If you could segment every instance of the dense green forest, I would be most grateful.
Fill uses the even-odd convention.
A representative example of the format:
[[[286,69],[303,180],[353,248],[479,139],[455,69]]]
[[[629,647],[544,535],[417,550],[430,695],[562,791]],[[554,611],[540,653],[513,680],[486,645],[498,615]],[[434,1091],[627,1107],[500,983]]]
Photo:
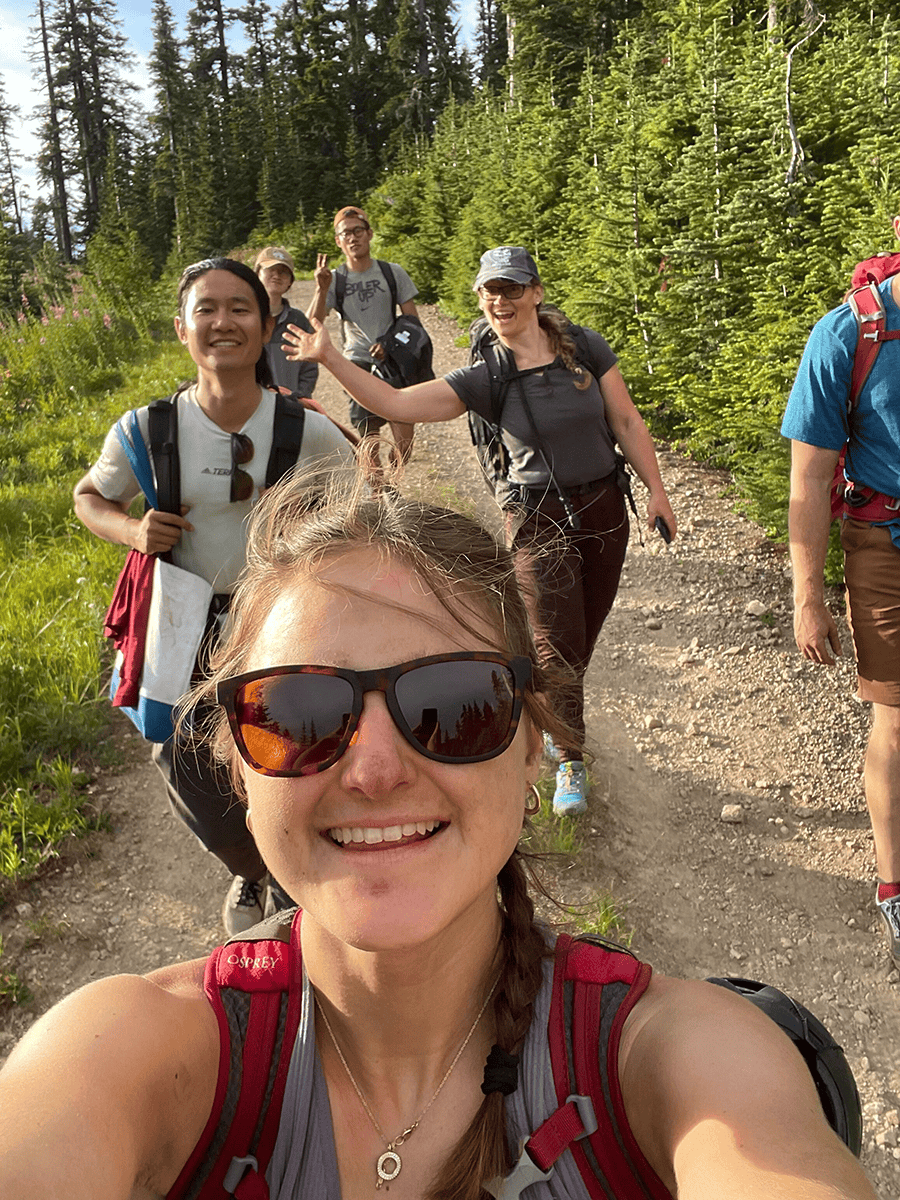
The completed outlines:
[[[463,317],[473,310],[469,281],[480,252],[492,242],[522,242],[534,251],[552,297],[574,317],[602,329],[622,358],[627,379],[659,432],[736,468],[770,526],[779,524],[754,481],[782,454],[771,434],[810,324],[841,298],[851,264],[890,241],[889,221],[900,203],[897,153],[891,143],[896,113],[900,18],[886,0],[645,0],[480,0],[475,52],[461,47],[452,0],[289,0],[278,8],[256,0],[228,9],[218,0],[197,0],[179,40],[167,0],[154,0],[153,111],[140,112],[125,74],[130,65],[113,0],[37,0],[33,57],[46,94],[39,173],[47,191],[25,229],[9,135],[11,105],[0,96],[0,303],[17,310],[23,290],[38,313],[41,282],[60,282],[60,264],[75,262],[137,288],[195,258],[279,238],[308,266],[330,241],[330,212],[351,200],[369,205],[381,247],[407,266],[423,293]],[[228,48],[236,28],[246,37],[244,53]]]

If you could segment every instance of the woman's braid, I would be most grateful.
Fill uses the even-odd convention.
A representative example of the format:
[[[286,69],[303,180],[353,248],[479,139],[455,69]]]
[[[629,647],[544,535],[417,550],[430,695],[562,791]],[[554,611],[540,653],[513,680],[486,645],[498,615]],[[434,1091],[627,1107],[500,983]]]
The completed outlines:
[[[534,922],[534,910],[520,856],[516,850],[501,871],[498,878],[503,914],[500,944],[505,956],[493,1003],[497,1044],[509,1053],[519,1053],[532,1019],[534,1001],[541,986],[543,960],[549,952],[545,941]],[[508,1173],[513,1164],[506,1129],[505,1099],[499,1091],[486,1096],[471,1124],[450,1155],[428,1195],[428,1200],[490,1200],[482,1184]]]

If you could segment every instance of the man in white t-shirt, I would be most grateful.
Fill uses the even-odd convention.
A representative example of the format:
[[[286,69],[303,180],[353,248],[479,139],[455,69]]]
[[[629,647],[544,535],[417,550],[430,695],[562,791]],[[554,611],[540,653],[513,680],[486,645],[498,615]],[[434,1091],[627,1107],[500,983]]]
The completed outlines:
[[[335,241],[344,254],[344,262],[334,273],[327,267],[327,254],[319,254],[314,278],[316,291],[306,315],[321,322],[328,311],[337,308],[342,319],[343,351],[353,362],[372,372],[385,355],[379,341],[389,330],[395,315],[389,283],[369,251],[374,233],[365,211],[356,206],[345,206],[334,217]],[[414,298],[419,292],[406,271],[399,264],[389,263],[394,276],[400,313],[418,317]],[[374,436],[387,421],[350,399],[350,420],[362,437]],[[390,421],[390,429],[401,461],[405,463],[410,457],[414,433],[414,424]],[[345,285],[343,297],[339,306],[335,275],[339,272],[344,275]]]
[[[197,367],[197,380],[176,392],[178,472],[181,514],[149,508],[141,518],[130,515],[130,506],[141,490],[114,426],[108,433],[100,457],[74,488],[76,515],[95,535],[149,554],[169,554],[174,564],[207,580],[215,594],[208,618],[211,637],[244,565],[248,516],[265,487],[275,428],[276,403],[265,348],[274,324],[265,287],[249,267],[226,258],[193,263],[182,275],[175,329]],[[245,814],[227,779],[214,763],[205,742],[194,743],[181,730],[165,742],[153,745],[152,758],[163,776],[170,805],[204,845],[226,865],[234,877],[223,907],[223,921],[230,936],[261,920],[268,898],[279,904],[244,818]],[[310,482],[324,481],[333,468],[355,463],[353,449],[339,428],[321,413],[305,409],[297,461],[310,474]],[[150,448],[148,408],[137,409],[139,430]],[[278,437],[277,448],[289,444],[292,457],[297,439]]]

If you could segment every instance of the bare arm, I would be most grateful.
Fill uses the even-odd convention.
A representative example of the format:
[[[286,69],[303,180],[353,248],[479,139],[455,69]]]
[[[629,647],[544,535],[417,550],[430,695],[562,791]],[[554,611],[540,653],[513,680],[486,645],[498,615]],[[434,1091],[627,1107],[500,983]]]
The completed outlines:
[[[396,390],[385,381],[355,365],[336,350],[320,321],[313,320],[314,334],[307,334],[295,325],[287,325],[283,347],[289,360],[303,359],[317,361],[326,368],[351,396],[371,411],[391,421],[414,423],[450,420],[465,413],[465,407],[451,387],[442,378]]]
[[[317,257],[317,265],[314,274],[315,292],[306,313],[306,315],[310,322],[316,321],[321,322],[325,320],[327,295],[332,277],[332,273],[327,264],[327,254],[319,253]]]
[[[202,992],[202,963],[181,968],[174,987],[133,976],[116,976],[81,989],[41,1018],[18,1045],[0,1074],[0,1195],[21,1200],[127,1200],[135,1196],[161,1196],[171,1188],[204,1128],[212,1104],[218,1068],[218,1039],[215,1017]]]
[[[607,422],[622,451],[649,491],[648,510],[648,528],[652,531],[656,517],[662,517],[674,538],[677,531],[677,523],[661,479],[654,444],[646,425],[631,398],[620,370],[615,364],[600,379],[599,384],[604,400]]]
[[[839,656],[842,652],[838,631],[824,598],[824,570],[831,521],[830,489],[839,452],[813,446],[794,440],[792,444],[792,461],[789,518],[790,551],[794,582],[794,629],[796,642],[803,656],[813,661],[830,665],[835,662],[829,649]]]
[[[711,984],[656,978],[626,1022],[619,1074],[629,1122],[641,1148],[670,1191],[681,1200],[877,1200],[859,1164],[826,1123],[807,1065],[775,1023],[745,1000]]]
[[[182,506],[182,515],[164,513],[150,508],[141,518],[130,516],[127,505],[103,497],[93,484],[88,473],[79,481],[74,490],[74,507],[76,515],[90,531],[107,541],[128,546],[147,554],[167,552],[177,543],[183,530],[193,531],[193,526],[184,518],[188,507]]]

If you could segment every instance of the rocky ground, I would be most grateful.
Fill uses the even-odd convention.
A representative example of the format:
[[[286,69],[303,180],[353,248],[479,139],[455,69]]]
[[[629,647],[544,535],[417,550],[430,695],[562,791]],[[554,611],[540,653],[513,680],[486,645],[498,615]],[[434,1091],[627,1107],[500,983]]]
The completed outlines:
[[[829,670],[800,660],[791,637],[790,580],[786,556],[733,509],[728,478],[664,450],[660,455],[663,475],[682,529],[668,549],[658,538],[633,539],[619,595],[587,677],[589,738],[596,757],[589,814],[579,822],[580,849],[554,881],[556,892],[579,898],[609,890],[636,951],[661,971],[693,977],[728,974],[761,979],[782,987],[806,1003],[844,1046],[859,1083],[865,1118],[864,1164],[883,1200],[900,1197],[900,975],[891,969],[874,916],[872,848],[859,771],[868,725],[868,710],[853,698],[852,658]],[[21,888],[0,913],[4,970],[15,969],[34,994],[31,1002],[0,1011],[0,1057],[38,1014],[71,988],[108,973],[145,971],[165,961],[202,955],[220,938],[219,913],[228,875],[169,814],[144,744],[117,717],[111,734],[127,765],[93,780],[90,799],[108,816],[112,831],[71,846],[41,879]],[[486,520],[496,520],[461,421],[420,428],[405,487],[474,506]],[[440,373],[464,362],[455,325],[426,308]],[[344,415],[344,401],[328,378],[315,393],[335,415]]]

